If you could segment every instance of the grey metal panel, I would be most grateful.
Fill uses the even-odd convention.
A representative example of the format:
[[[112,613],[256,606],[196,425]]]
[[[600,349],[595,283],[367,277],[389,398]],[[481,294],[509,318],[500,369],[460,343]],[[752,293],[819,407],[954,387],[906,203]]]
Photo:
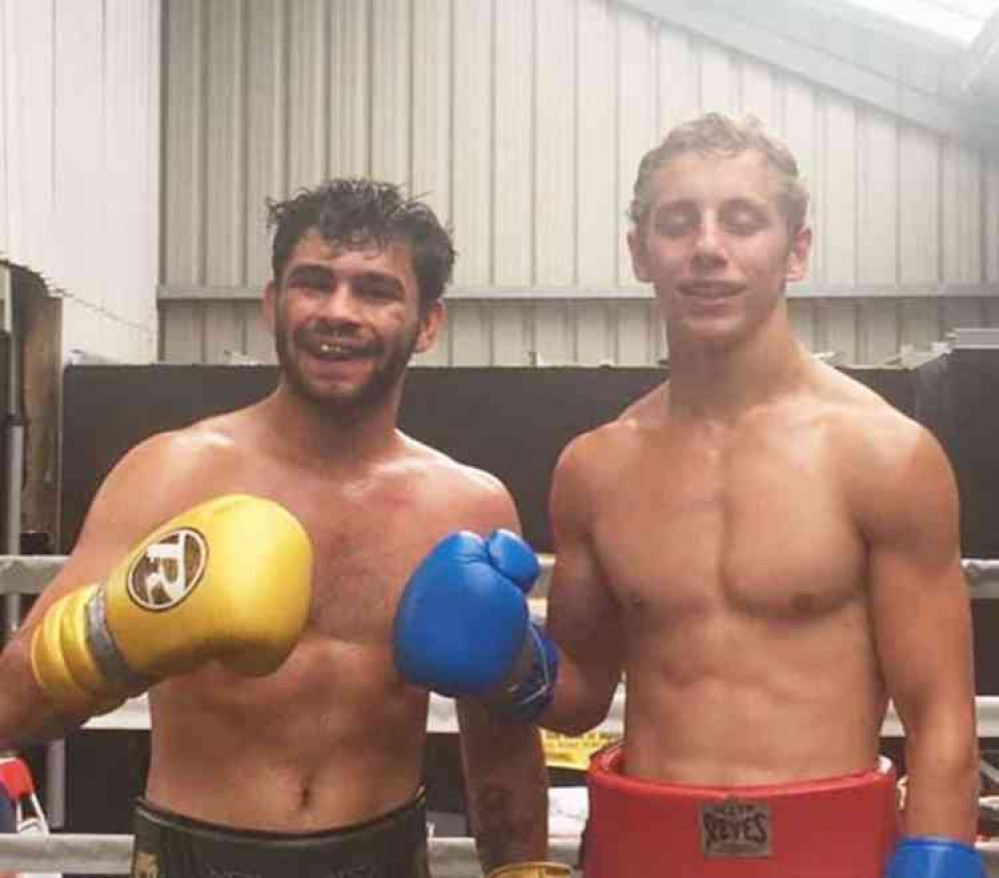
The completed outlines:
[[[454,276],[462,282],[487,283],[491,280],[492,215],[492,138],[493,134],[492,3],[454,3],[453,68],[453,112],[452,119],[455,147],[452,156],[452,206],[451,219],[454,225],[456,245],[461,255]]]
[[[326,5],[330,14],[329,99],[319,110],[324,114],[333,114],[328,126],[329,140],[328,174],[335,176],[366,175],[371,173],[371,107],[372,93],[371,70],[374,60],[371,56],[371,0],[338,0]],[[311,185],[315,180],[303,181]],[[295,99],[292,92],[287,98]],[[283,0],[293,3],[297,0]]]
[[[371,106],[372,144],[371,174],[375,177],[401,183],[409,183],[411,171],[411,124],[412,28],[410,0],[372,0],[372,43],[374,58],[371,68],[372,84],[372,102]]]
[[[521,302],[514,303],[496,303],[488,309],[491,354],[488,365],[493,366],[524,366],[529,364],[530,337],[528,321],[531,315]]]
[[[858,280],[862,283],[896,283],[898,273],[898,136],[895,120],[873,110],[865,110],[860,114],[858,129],[858,199],[857,240]]]
[[[613,212],[617,221],[616,239],[617,249],[618,283],[624,285],[635,283],[626,239],[628,224],[623,214],[631,200],[636,171],[640,160],[648,149],[661,139],[661,132],[657,131],[658,100],[655,90],[656,80],[656,32],[644,18],[622,15],[617,26],[618,103],[619,107],[615,129],[618,133],[617,161],[618,169],[618,191],[616,201],[603,207]],[[589,246],[585,238],[581,243],[580,250]]]
[[[535,245],[535,281],[540,285],[571,285],[575,279],[575,256],[577,244],[574,219],[576,197],[576,105],[586,97],[576,93],[576,55],[574,9],[574,0],[543,0],[536,4],[537,28],[535,79],[535,196],[534,201]]]
[[[246,90],[244,81],[245,5],[241,0],[213,0],[203,7],[204,23],[204,51],[211,60],[205,67],[205,110],[206,116],[204,154],[205,171],[203,195],[204,214],[203,245],[204,281],[210,284],[237,284],[244,281],[243,270],[244,224],[246,220],[245,156],[246,146],[241,133],[246,127]]]
[[[830,283],[848,284],[857,282],[857,228],[858,224],[857,191],[857,107],[829,94],[825,101],[822,136],[823,154],[821,187],[815,192],[816,206],[817,240],[822,250],[822,274],[813,277]]]
[[[860,363],[875,364],[883,362],[898,352],[900,343],[897,304],[893,301],[881,301],[870,299],[859,302],[859,314],[858,325],[859,335],[857,359]]]
[[[889,340],[928,339],[934,325],[950,322],[942,310],[931,320],[931,305],[874,308],[875,324],[864,330],[854,300],[859,296],[906,298],[994,295],[999,276],[999,197],[995,168],[983,171],[979,151],[866,106],[707,36],[659,21],[609,0],[472,0],[443,4],[425,0],[285,0],[268,4],[173,0],[169,16],[167,210],[163,302],[188,291],[256,298],[269,273],[262,201],[328,174],[382,172],[412,184],[454,225],[459,258],[450,304],[452,321],[437,347],[419,359],[432,364],[513,362],[521,346],[548,361],[637,357],[635,339],[645,336],[643,356],[653,359],[665,350],[658,323],[641,320],[651,293],[633,281],[625,238],[627,209],[638,159],[670,125],[701,109],[754,110],[788,139],[812,188],[815,244],[809,281],[790,290],[790,298],[819,297],[814,306],[792,304],[792,318],[814,345],[840,348],[847,359],[879,352]],[[795,3],[788,3],[783,33],[843,50],[843,33],[815,30],[815,16],[794,14]],[[189,357],[194,330],[189,328],[164,332],[163,347]],[[243,347],[263,346],[267,336],[242,329]],[[233,46],[212,48],[222,33],[236,34]],[[210,132],[204,122],[210,106],[221,122]],[[913,63],[904,52],[881,67]],[[877,54],[875,42],[849,51]],[[576,301],[601,301],[577,314]],[[208,266],[218,287],[206,288]],[[592,329],[580,313],[597,315]],[[606,307],[615,298],[626,310]]]
[[[899,195],[898,210],[899,232],[899,280],[902,284],[932,282],[940,277],[940,241],[941,223],[940,188],[937,184],[940,174],[940,145],[937,139],[924,130],[905,125],[899,131]]]
[[[492,275],[497,285],[528,285],[533,281],[535,221],[533,200],[534,186],[534,64],[535,0],[505,0],[495,5],[494,116],[496,123],[493,133],[493,231],[491,239],[491,259]]]
[[[617,36],[617,19],[603,0],[581,0],[579,7],[578,42],[579,58],[585,61],[579,65],[579,95],[576,138],[577,150],[576,188],[580,196],[576,199],[577,266],[577,275],[582,282],[610,286],[617,282],[620,249],[622,245],[621,216],[629,200],[631,179],[620,174],[618,166],[618,126],[606,124],[608,119],[614,118],[618,101],[616,40]],[[626,118],[642,117],[641,113],[632,113],[632,102],[628,100]],[[646,138],[640,148],[648,148],[651,138]]]
[[[983,252],[985,278],[990,281],[999,280],[999,161],[994,157],[990,157],[985,168],[984,201],[985,224],[983,246]]]
[[[202,47],[205,30],[203,0],[171,0],[168,4],[167,29],[168,56],[166,60],[167,80],[165,116],[165,176],[164,279],[169,283],[200,284],[204,282],[203,260],[205,233],[202,211],[206,168],[202,151],[202,131],[204,127],[204,103],[207,99],[203,83],[202,65],[206,63]],[[242,218],[229,216],[227,222],[238,222]]]
[[[287,107],[284,94],[287,59],[287,20],[284,2],[247,3],[243,11],[244,20],[243,37],[246,50],[243,79],[245,90],[243,97],[246,130],[242,148],[244,214],[228,220],[242,227],[241,246],[244,261],[241,272],[243,283],[262,282],[270,276],[269,243],[266,222],[265,200],[285,191],[285,115]]]
[[[163,315],[161,334],[161,359],[166,362],[179,363],[208,363],[219,362],[222,355],[221,351],[206,351],[204,346],[205,338],[204,328],[206,308],[197,304],[179,303],[168,307]],[[208,307],[213,308],[215,303]]]
[[[940,300],[902,300],[897,303],[899,326],[898,336],[900,346],[910,346],[916,349],[928,350],[934,342],[940,341],[944,335],[941,317]]]
[[[412,143],[411,152],[412,168],[410,176],[414,193],[421,193],[440,216],[451,218],[451,181],[453,133],[451,123],[452,19],[449,4],[442,4],[437,0],[414,0],[412,13],[413,43],[419,49],[412,56]],[[521,126],[513,125],[512,130],[519,131]]]
[[[666,354],[664,333],[653,300],[458,300],[448,303],[449,323],[431,350],[417,357],[414,363],[424,366],[490,366],[587,364],[652,365]],[[999,324],[999,298],[892,298],[886,299],[831,299],[791,298],[788,303],[791,326],[809,350],[837,352],[845,363],[874,364],[885,361],[906,346],[925,350],[954,328]],[[163,303],[163,359],[172,362],[228,362],[244,358],[258,362],[274,362],[273,340],[261,316],[259,302],[248,300]]]
[[[981,232],[980,170],[976,154],[966,146],[953,141],[945,141],[943,148],[943,157],[941,178],[943,227],[942,244],[942,276],[944,280],[958,282],[975,282],[981,280]]]

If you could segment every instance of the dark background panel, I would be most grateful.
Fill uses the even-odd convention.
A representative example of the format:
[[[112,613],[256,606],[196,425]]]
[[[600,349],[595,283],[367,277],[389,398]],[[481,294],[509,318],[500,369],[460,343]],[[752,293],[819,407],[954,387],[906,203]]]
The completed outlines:
[[[411,368],[400,414],[401,429],[461,461],[494,473],[506,483],[516,500],[527,539],[541,552],[552,548],[547,518],[547,499],[551,473],[560,451],[573,436],[613,419],[631,402],[663,381],[666,372],[652,368],[463,368],[459,369]],[[266,395],[276,385],[275,367],[154,365],[150,366],[79,366],[66,369],[64,384],[63,456],[61,520],[62,551],[68,551],[76,539],[87,508],[101,480],[129,447],[157,432],[184,426],[198,419],[245,405]],[[940,387],[927,388],[931,366],[916,370],[862,368],[843,370],[874,389],[901,410],[921,420],[943,437],[945,430],[938,401]]]

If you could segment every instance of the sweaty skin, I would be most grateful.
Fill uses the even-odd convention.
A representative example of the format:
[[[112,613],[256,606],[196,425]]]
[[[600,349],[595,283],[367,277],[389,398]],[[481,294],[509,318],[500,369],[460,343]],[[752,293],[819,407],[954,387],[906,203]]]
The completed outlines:
[[[428,348],[442,318],[439,305],[420,316],[407,247],[394,243],[380,250],[339,250],[312,233],[297,243],[279,290],[269,286],[264,304],[282,351],[282,380],[274,394],[256,405],[148,439],[126,455],[102,484],[72,555],[0,661],[0,739],[6,744],[76,726],[82,718],[54,718],[31,678],[26,644],[46,605],[73,587],[97,580],[154,527],[197,502],[231,491],[259,495],[281,502],[306,528],[314,545],[313,601],[304,634],[285,664],[269,678],[245,679],[213,662],[195,672],[166,680],[151,690],[152,754],[146,795],[154,805],[199,819],[250,829],[301,833],[358,823],[404,805],[422,784],[428,694],[403,682],[393,664],[390,640],[396,602],[409,573],[440,537],[456,529],[519,528],[510,494],[494,477],[460,464],[396,430],[395,419],[402,384],[396,374],[385,398],[351,409],[383,371],[403,366],[411,350]],[[488,869],[513,859],[542,859],[545,854],[546,779],[536,730],[505,723],[475,706],[458,704],[471,807],[483,861]],[[332,358],[321,353],[330,326],[351,355]]]
[[[905,832],[972,840],[975,826],[976,743],[969,601],[960,568],[956,487],[944,454],[929,433],[857,383],[812,358],[791,336],[782,285],[804,275],[810,232],[789,233],[777,206],[775,175],[755,152],[732,156],[687,154],[672,159],[659,171],[650,219],[630,240],[638,279],[652,283],[667,321],[671,380],[628,408],[617,420],[571,442],[558,463],[551,500],[557,557],[547,623],[563,657],[555,700],[542,719],[543,725],[577,733],[600,722],[623,674],[626,687],[625,771],[637,777],[683,783],[737,786],[818,778],[868,770],[876,764],[880,726],[891,697],[905,726],[908,785]]]

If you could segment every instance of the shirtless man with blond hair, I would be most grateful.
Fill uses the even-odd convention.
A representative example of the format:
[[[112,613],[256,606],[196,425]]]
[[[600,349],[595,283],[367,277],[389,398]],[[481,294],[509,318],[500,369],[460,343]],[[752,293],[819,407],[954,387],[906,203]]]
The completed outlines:
[[[455,256],[449,235],[426,204],[404,198],[395,186],[364,180],[335,180],[271,206],[273,278],[264,291],[264,315],[275,336],[280,369],[277,389],[260,403],[147,439],[124,456],[100,487],[73,552],[0,660],[0,747],[62,733],[150,687],[151,763],[145,795],[137,805],[134,873],[180,878],[235,874],[279,878],[427,878],[428,869],[423,772],[429,696],[401,679],[392,661],[390,631],[397,598],[413,566],[443,534],[460,527],[483,532],[519,526],[513,500],[500,482],[402,434],[395,424],[409,358],[432,345],[445,317],[441,300]],[[536,729],[504,722],[472,702],[458,705],[470,816],[484,866],[516,877],[519,862],[543,859],[546,852],[546,775]]]
[[[978,878],[985,873],[972,844],[976,828],[977,752],[969,595],[960,567],[957,493],[948,460],[932,436],[871,391],[812,357],[791,334],[784,285],[805,277],[812,234],[806,222],[808,196],[791,153],[756,122],[708,114],[676,128],[641,163],[632,201],[629,241],[635,275],[654,289],[669,339],[669,379],[608,424],[573,440],[560,456],[550,496],[556,559],[545,631],[510,613],[513,634],[467,690],[560,732],[581,733],[603,720],[622,676],[627,693],[623,742],[596,755],[589,777],[591,809],[584,858],[587,878],[664,874],[695,878]],[[898,816],[892,772],[878,756],[879,734],[890,698],[904,725],[907,798]],[[419,571],[403,596],[404,630],[429,593],[438,601],[468,574],[453,564],[447,577]],[[396,640],[404,674],[431,687],[456,664],[448,654],[412,657]],[[529,585],[497,564],[489,600],[514,606]],[[476,631],[468,613],[452,623]]]

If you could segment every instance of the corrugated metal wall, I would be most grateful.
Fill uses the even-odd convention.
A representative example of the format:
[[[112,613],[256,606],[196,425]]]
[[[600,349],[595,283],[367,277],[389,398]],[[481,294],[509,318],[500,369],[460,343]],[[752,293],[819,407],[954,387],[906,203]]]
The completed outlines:
[[[161,8],[159,0],[0,0],[0,258],[31,269],[46,280],[50,289],[63,296],[64,347],[125,361],[146,361],[156,358],[159,223]]]
[[[453,224],[460,255],[446,338],[420,360],[423,364],[650,363],[664,355],[662,334],[648,292],[635,284],[627,257],[624,216],[639,157],[674,123],[706,109],[757,113],[790,142],[812,186],[816,243],[810,280],[791,289],[792,316],[806,343],[816,350],[839,350],[848,362],[879,363],[906,345],[927,346],[954,325],[999,324],[999,163],[985,160],[974,148],[892,117],[608,0],[169,0],[162,356],[169,361],[222,361],[231,355],[270,361],[271,344],[257,316],[259,289],[267,279],[268,248],[262,202],[333,175],[367,174],[409,184]]]

